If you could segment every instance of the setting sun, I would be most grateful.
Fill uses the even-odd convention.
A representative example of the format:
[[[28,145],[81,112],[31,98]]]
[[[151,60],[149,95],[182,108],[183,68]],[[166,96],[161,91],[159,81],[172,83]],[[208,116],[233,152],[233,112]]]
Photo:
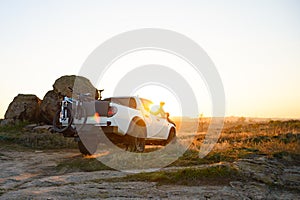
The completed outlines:
[[[171,116],[181,116],[181,112],[182,114],[180,103],[178,97],[170,91],[165,88],[161,86],[155,85],[148,85],[150,86],[145,86],[140,88],[134,92],[134,95],[137,96],[145,98],[151,100],[154,104],[155,105],[159,105],[161,101],[162,102],[165,102],[164,109],[165,111],[170,113]]]

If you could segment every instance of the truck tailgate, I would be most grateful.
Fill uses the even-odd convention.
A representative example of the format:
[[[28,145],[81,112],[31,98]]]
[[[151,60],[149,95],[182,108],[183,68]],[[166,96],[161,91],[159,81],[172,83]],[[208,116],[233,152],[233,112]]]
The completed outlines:
[[[108,109],[109,107],[109,103],[111,102],[107,101],[94,101],[90,102],[83,102],[83,107],[85,108],[87,116],[93,116],[96,112],[101,116],[107,116]]]

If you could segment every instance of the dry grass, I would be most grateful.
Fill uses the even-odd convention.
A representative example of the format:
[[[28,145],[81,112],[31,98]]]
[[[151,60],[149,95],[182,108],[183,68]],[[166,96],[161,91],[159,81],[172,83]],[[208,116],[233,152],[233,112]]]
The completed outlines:
[[[42,132],[37,132],[29,131],[24,128],[29,123],[27,122],[21,122],[15,125],[0,126],[0,142],[10,144],[19,144],[19,145],[35,149],[52,149],[73,148],[77,148],[77,143],[73,141],[75,140],[72,138],[64,138],[63,136],[56,133],[52,133],[48,131]]]
[[[60,171],[63,171],[64,173],[69,172],[74,172],[81,171],[88,172],[95,171],[108,170],[112,170],[112,169],[106,166],[99,161],[95,158],[87,158],[80,156],[74,156],[76,157],[72,157],[61,162],[57,165],[57,169]]]
[[[198,158],[198,151],[200,148],[204,139],[205,134],[200,134],[194,139],[187,152],[178,160],[171,165],[180,166],[184,166],[212,163],[224,161],[231,162],[235,161],[241,158],[245,158],[258,155],[264,155],[273,158],[284,158],[298,163],[300,156],[300,121],[296,120],[290,120],[288,121],[281,121],[251,122],[242,121],[231,122],[227,122],[224,124],[224,128],[218,141],[211,152],[203,159]],[[207,122],[203,127],[207,130],[208,124]]]
[[[226,121],[220,137],[213,149],[205,158],[201,159],[199,157],[199,151],[205,136],[205,132],[209,125],[211,119],[192,120],[190,119],[179,123],[178,128],[187,134],[182,136],[182,138],[189,138],[192,131],[196,129],[195,122],[199,124],[198,131],[199,131],[186,152],[176,161],[170,165],[177,166],[187,166],[194,165],[215,163],[224,161],[228,162],[232,162],[242,158],[260,155],[264,155],[273,158],[285,159],[293,162],[299,164],[300,156],[300,120],[278,121],[274,121],[256,122],[244,120],[230,121]],[[72,139],[64,138],[56,134],[23,132],[22,127],[27,124],[20,124],[19,126],[9,127],[0,127],[0,141],[5,142],[17,143],[32,148],[77,148],[77,146]],[[161,155],[163,160],[167,159],[165,155]]]
[[[237,180],[241,180],[241,177],[237,170],[234,167],[222,165],[213,166],[202,168],[189,168],[169,171],[146,172],[135,174],[131,174],[121,178],[114,178],[109,181],[115,182],[126,181],[140,181],[157,182],[159,185],[170,184],[195,186],[198,185],[227,185],[230,181]],[[97,180],[94,182],[100,182],[103,180]]]

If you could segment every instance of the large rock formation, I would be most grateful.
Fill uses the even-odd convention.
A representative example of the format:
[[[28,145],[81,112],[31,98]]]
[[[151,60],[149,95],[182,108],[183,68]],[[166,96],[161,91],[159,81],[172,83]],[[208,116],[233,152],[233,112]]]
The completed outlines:
[[[52,124],[54,116],[57,111],[60,107],[61,97],[60,99],[59,95],[52,90],[49,90],[44,97],[40,107],[40,114],[41,120],[47,124]]]
[[[71,75],[69,76],[63,76],[56,80],[54,84],[53,85],[53,89],[56,94],[62,97],[63,96],[67,96],[72,97],[72,93],[68,87],[73,88],[74,92],[77,93],[89,93],[97,99],[98,98],[98,94],[97,90],[91,83],[87,78],[80,76]]]
[[[98,98],[98,91],[91,83],[87,78],[79,76],[71,75],[67,75],[59,78],[54,82],[53,86],[53,90],[47,92],[43,99],[42,103],[41,104],[40,114],[41,118],[42,121],[48,124],[52,124],[53,119],[56,112],[60,107],[60,103],[62,100],[64,96],[72,97],[77,99],[77,95],[74,93],[90,93],[92,97]],[[69,88],[73,88],[73,92],[69,89]]]
[[[38,97],[34,95],[28,95],[20,94],[12,101],[7,110],[5,116],[5,120],[0,124],[4,125],[9,123],[13,124],[18,120],[25,120],[35,122],[43,122],[47,124],[52,124],[54,116],[56,112],[59,108],[62,100],[64,96],[72,97],[77,99],[77,93],[90,93],[91,97],[95,97],[95,99],[98,99],[98,91],[91,83],[87,78],[80,76],[71,75],[67,75],[59,78],[54,82],[53,86],[53,90],[48,91],[45,95],[42,102]],[[69,88],[73,88],[73,92],[69,89]]]
[[[35,95],[22,94],[18,94],[10,104],[5,114],[5,118],[8,122],[9,121],[15,120],[26,121],[24,120],[34,122],[39,121],[39,109],[41,102],[41,100]]]

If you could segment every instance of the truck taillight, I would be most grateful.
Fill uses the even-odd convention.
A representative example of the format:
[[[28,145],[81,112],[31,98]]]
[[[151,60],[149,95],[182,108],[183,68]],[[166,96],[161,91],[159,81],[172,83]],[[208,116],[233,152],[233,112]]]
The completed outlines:
[[[107,115],[109,116],[107,117],[111,117],[117,113],[117,108],[113,106],[109,106]]]

